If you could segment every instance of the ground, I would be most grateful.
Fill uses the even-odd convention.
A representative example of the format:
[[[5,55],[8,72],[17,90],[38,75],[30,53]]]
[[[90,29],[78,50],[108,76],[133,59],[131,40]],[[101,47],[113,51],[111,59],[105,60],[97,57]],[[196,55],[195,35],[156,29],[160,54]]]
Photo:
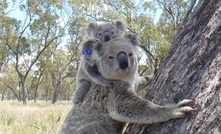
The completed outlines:
[[[59,129],[62,122],[70,110],[72,106],[71,102],[59,102],[53,105],[49,102],[41,101],[36,102],[38,103],[31,102],[27,102],[27,105],[22,105],[22,102],[12,101],[3,101],[1,102],[0,103],[0,134],[51,134],[58,133],[58,129]]]

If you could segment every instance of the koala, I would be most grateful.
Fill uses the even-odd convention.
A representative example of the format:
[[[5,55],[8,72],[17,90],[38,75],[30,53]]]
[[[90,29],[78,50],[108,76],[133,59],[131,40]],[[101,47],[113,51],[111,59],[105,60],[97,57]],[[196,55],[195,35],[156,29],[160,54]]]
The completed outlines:
[[[83,43],[83,44],[81,48],[83,54],[81,58],[80,65],[80,66],[77,73],[76,86],[75,93],[74,91],[73,101],[75,105],[80,105],[82,102],[85,96],[88,92],[91,86],[91,83],[96,83],[96,84],[104,86],[104,87],[109,86],[111,85],[111,81],[108,80],[103,77],[98,70],[97,66],[98,62],[98,59],[96,58],[100,57],[99,53],[103,44],[102,43],[102,42],[97,39],[90,39]]]
[[[76,89],[74,93],[73,100],[74,104],[80,105],[91,86],[91,82],[93,82],[103,86],[110,86],[110,82],[103,77],[98,70],[96,64],[98,60],[99,56],[99,48],[101,48],[102,42],[106,42],[114,38],[121,37],[123,34],[125,29],[122,21],[112,21],[114,22],[109,22],[101,24],[98,24],[94,22],[93,23],[89,23],[86,29],[86,30],[88,37],[93,38],[91,39],[90,39],[86,42],[82,44],[81,50],[83,54],[81,60],[79,69],[77,74],[77,78]],[[145,79],[141,79],[140,85],[145,85]],[[99,40],[101,41],[100,43]]]
[[[88,37],[92,38],[96,38],[103,42],[106,42],[110,40],[118,37],[122,37],[124,33],[125,27],[122,21],[115,21],[111,22],[108,22],[100,24],[98,24],[94,22],[89,23],[86,29],[86,34],[87,32]]]
[[[80,66],[77,74],[76,87],[73,98],[73,101],[75,105],[80,105],[83,101],[85,96],[88,92],[91,86],[92,82],[102,86],[107,87],[111,86],[112,81],[109,80],[102,76],[97,66],[99,62],[99,60],[101,56],[102,45],[108,45],[108,43],[105,44],[97,39],[90,39],[88,40],[82,44],[81,49],[81,50],[83,54],[81,58]],[[141,90],[146,88],[149,84],[152,78],[152,76],[139,76],[135,78],[133,78],[137,81],[133,83],[135,87],[132,89],[135,89],[134,92],[138,92]],[[128,34],[124,37],[126,38],[130,40],[131,40],[131,42],[135,44],[139,44],[138,38],[138,34]],[[136,55],[138,50],[136,47]]]
[[[191,100],[185,99],[174,105],[162,106],[155,104],[148,100],[142,98],[136,95],[133,91],[136,86],[138,76],[137,71],[138,62],[137,61],[137,49],[136,38],[131,38],[122,37],[120,38],[116,38],[109,41],[102,45],[100,49],[100,59],[98,60],[97,67],[101,75],[112,82],[112,84],[110,87],[106,87],[99,85],[95,83],[91,83],[91,90],[87,93],[81,106],[73,108],[67,116],[63,123],[59,132],[61,134],[121,134],[123,130],[125,123],[136,123],[149,124],[168,121],[168,120],[173,119],[185,117],[187,112],[188,113],[196,110],[189,106],[187,106],[195,101]]]

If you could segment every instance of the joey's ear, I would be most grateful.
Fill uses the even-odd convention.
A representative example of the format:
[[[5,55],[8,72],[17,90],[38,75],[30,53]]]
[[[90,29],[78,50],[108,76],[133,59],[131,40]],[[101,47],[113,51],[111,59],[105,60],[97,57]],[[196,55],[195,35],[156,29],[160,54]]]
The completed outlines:
[[[94,22],[90,22],[92,23],[89,23],[86,29],[87,34],[88,36],[93,38],[95,35],[94,35],[96,28],[97,30],[98,24]]]
[[[140,44],[139,40],[139,36],[138,33],[132,33],[125,35],[125,38],[129,40],[134,46],[139,46]]]
[[[118,30],[121,30],[119,31],[124,32],[125,28],[123,22],[118,20],[117,21],[113,21],[112,24],[116,26]]]

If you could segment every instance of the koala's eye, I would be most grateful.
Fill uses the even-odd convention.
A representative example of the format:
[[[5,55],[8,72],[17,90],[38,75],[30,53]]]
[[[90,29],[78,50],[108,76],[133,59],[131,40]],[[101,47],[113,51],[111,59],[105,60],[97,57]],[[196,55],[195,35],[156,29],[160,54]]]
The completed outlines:
[[[132,56],[134,54],[130,53],[129,52],[129,56]]]
[[[98,33],[98,36],[102,36],[102,33]]]
[[[112,56],[108,56],[109,59],[114,59],[114,57]]]
[[[114,31],[111,31],[111,34],[114,34]]]

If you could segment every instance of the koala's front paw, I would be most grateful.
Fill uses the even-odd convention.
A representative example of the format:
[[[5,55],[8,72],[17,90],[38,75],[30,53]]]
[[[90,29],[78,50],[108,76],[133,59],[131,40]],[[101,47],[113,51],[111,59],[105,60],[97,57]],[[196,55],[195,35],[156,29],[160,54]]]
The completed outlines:
[[[197,110],[192,108],[193,107],[191,107],[187,105],[193,104],[196,102],[193,100],[185,99],[183,100],[176,105],[175,106],[173,112],[173,117],[176,118],[180,118],[185,117],[187,113],[196,112],[197,112]]]
[[[149,75],[147,76],[140,76],[139,79],[139,85],[146,85],[150,84],[151,81],[153,77],[153,75]]]

